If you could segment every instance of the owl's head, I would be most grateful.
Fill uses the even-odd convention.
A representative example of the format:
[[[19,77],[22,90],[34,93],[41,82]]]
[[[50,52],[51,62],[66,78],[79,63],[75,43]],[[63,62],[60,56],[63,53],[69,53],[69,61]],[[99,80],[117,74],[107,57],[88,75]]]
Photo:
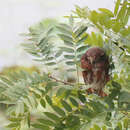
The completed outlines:
[[[92,47],[91,49],[90,47],[82,57],[81,60],[81,67],[84,69],[91,69],[93,64],[104,62],[106,62],[108,59],[108,57],[103,49],[98,47]]]

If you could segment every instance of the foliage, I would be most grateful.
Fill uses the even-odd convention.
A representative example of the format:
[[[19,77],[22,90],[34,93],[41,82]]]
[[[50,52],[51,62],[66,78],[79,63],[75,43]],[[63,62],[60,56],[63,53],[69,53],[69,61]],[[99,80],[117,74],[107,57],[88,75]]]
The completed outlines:
[[[0,103],[11,104],[7,112],[9,116],[10,124],[7,126],[13,130],[20,130],[24,124],[27,124],[30,129],[32,127],[36,129],[47,130],[102,130],[121,130],[130,128],[130,88],[129,83],[130,85],[130,66],[130,48],[129,44],[130,28],[128,24],[130,5],[128,1],[124,0],[123,2],[117,0],[115,7],[114,12],[107,9],[101,8],[97,11],[91,11],[87,8],[81,8],[76,5],[76,9],[71,16],[65,16],[69,19],[69,23],[58,23],[57,25],[46,28],[41,23],[37,26],[29,28],[29,33],[26,35],[28,40],[23,45],[26,51],[35,57],[35,61],[41,62],[44,66],[44,72],[40,73],[35,72],[31,74],[25,71],[18,72],[14,73],[10,76],[0,76],[0,92],[2,96]],[[104,98],[99,97],[93,94],[89,95],[86,94],[86,86],[81,81],[80,73],[82,70],[80,67],[80,59],[82,55],[90,46],[99,46],[105,49],[109,56],[111,64],[111,68],[110,72],[111,76],[111,81],[106,86],[105,90],[108,94],[108,96]],[[77,77],[76,82],[72,83],[64,80],[62,76],[55,76],[59,71],[60,64],[64,70],[64,74],[68,72],[70,76],[73,72]],[[34,120],[31,117],[31,110],[33,109],[38,110],[39,105],[42,108],[41,115]],[[92,30],[90,34],[88,28]],[[54,70],[51,72],[51,68]]]

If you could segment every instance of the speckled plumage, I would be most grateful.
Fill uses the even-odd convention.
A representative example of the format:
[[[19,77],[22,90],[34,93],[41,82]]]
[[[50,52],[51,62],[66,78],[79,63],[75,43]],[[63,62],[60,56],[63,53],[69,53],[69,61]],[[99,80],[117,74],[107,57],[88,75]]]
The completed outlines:
[[[89,94],[90,93],[94,93],[98,94],[98,95],[103,97],[107,95],[102,91],[102,90],[107,82],[109,81],[109,59],[104,50],[98,47],[91,47],[93,48],[89,48],[86,52],[81,58],[81,68],[83,69],[82,73],[84,80],[85,84],[88,84],[92,87],[88,89]]]

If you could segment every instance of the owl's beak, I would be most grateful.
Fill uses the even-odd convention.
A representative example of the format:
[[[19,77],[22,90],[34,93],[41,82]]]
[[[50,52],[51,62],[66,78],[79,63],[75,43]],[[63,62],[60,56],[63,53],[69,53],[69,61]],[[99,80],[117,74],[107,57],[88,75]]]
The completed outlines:
[[[90,63],[93,64],[93,58],[92,57],[88,58],[90,59]]]

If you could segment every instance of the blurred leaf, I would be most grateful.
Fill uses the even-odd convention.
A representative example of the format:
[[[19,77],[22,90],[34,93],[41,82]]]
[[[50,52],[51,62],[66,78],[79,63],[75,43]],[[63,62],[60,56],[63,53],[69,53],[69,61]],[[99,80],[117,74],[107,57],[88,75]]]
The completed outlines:
[[[63,117],[65,116],[65,112],[59,107],[55,105],[52,106],[52,107],[55,112]]]
[[[60,47],[60,49],[64,52],[70,53],[74,53],[74,50],[71,48],[64,47]]]
[[[7,127],[8,128],[12,128],[17,127],[21,124],[18,122],[16,123],[11,123],[5,127]]]
[[[76,57],[73,55],[65,55],[63,56],[67,59],[74,59]]]
[[[88,48],[88,46],[82,46],[78,48],[76,48],[78,49],[75,51],[80,52],[87,50]]]
[[[107,128],[108,127],[104,126],[103,125],[102,130],[107,130]]]
[[[126,11],[127,5],[127,1],[124,1],[122,6],[117,16],[117,20],[119,21],[120,19],[122,23],[123,22]]]
[[[72,37],[67,34],[58,34],[60,38],[64,41],[68,42],[72,42],[73,41]]]
[[[76,107],[80,106],[78,104],[78,103],[74,98],[70,97],[69,99],[73,106],[74,105]]]
[[[62,51],[58,51],[55,55],[56,58],[61,56],[63,52]]]
[[[44,113],[46,116],[54,121],[59,122],[60,120],[60,118],[56,115],[52,113],[48,112],[44,112]]]
[[[98,10],[102,12],[107,14],[108,16],[113,17],[114,17],[113,11],[112,13],[109,9],[103,8],[99,8]]]
[[[43,125],[39,123],[35,123],[31,125],[32,127],[37,128],[43,130],[49,130],[51,129],[47,126]]]
[[[120,31],[121,27],[121,24],[118,22],[117,22],[113,25],[112,30],[116,32],[116,33]]]
[[[47,95],[46,94],[45,98],[48,104],[51,105],[52,105],[52,101],[50,97]]]
[[[66,89],[62,87],[63,88],[59,88],[56,94],[56,96],[61,96],[66,90]]]
[[[46,103],[44,99],[41,99],[40,102],[41,106],[45,108],[46,107]]]
[[[53,121],[45,119],[38,119],[39,122],[44,125],[51,126],[56,126],[56,125]]]
[[[73,61],[66,61],[65,63],[68,65],[73,66],[71,65],[75,65],[75,62]]]
[[[99,20],[98,13],[94,10],[95,11],[91,11],[89,18],[95,25],[98,21]]]
[[[78,95],[79,98],[81,102],[85,103],[86,101],[86,97],[79,92]]]
[[[78,116],[70,115],[66,118],[66,125],[71,128],[79,125],[80,123],[79,117]]]
[[[45,65],[52,66],[52,65],[56,65],[56,63],[54,62],[48,62],[50,63],[46,63]]]
[[[124,128],[128,128],[128,119],[126,119],[128,118],[124,119],[123,124]]]
[[[61,100],[61,103],[65,109],[66,110],[69,112],[73,111],[72,110],[71,106],[65,101],[63,100]]]
[[[95,124],[94,126],[94,130],[101,130],[101,128],[99,126]]]
[[[120,92],[119,98],[119,102],[126,102],[130,103],[130,93],[125,91],[121,91],[123,92]]]
[[[85,31],[89,28],[87,26],[83,25],[79,27],[74,33],[76,34],[76,38],[80,37],[84,32],[87,32]]]
[[[120,4],[120,0],[117,0],[116,3],[114,10],[114,15],[118,15],[117,14]]]
[[[70,29],[70,26],[66,24],[60,24],[55,27],[58,28],[61,33],[62,31],[62,33],[71,35],[72,33]]]
[[[1,80],[11,86],[15,85],[8,79],[4,76],[0,75],[0,80]]]

